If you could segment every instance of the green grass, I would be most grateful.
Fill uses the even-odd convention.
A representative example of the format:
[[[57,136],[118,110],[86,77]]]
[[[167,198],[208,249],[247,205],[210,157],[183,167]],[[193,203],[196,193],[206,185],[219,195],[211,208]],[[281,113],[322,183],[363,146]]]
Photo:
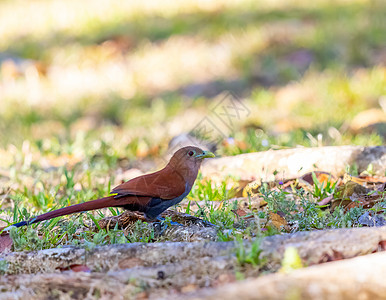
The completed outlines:
[[[321,206],[317,204],[316,200],[334,193],[335,184],[329,180],[324,188],[316,179],[312,190],[297,189],[290,192],[263,184],[259,190],[260,194],[268,204],[257,210],[252,210],[247,219],[236,215],[237,202],[230,202],[227,195],[232,193],[225,188],[225,182],[216,187],[215,183],[199,178],[188,197],[189,201],[202,200],[195,211],[191,210],[190,203],[184,211],[201,218],[217,226],[219,241],[232,241],[255,238],[286,232],[285,228],[278,228],[267,222],[271,213],[279,213],[284,215],[291,232],[331,228],[339,228],[360,227],[359,217],[363,215],[368,209],[357,207],[347,210],[342,207],[338,207],[332,212],[327,205]],[[98,221],[105,217],[118,214],[118,209],[111,209],[107,211],[97,211],[57,218],[37,224],[12,230],[11,235],[14,243],[13,247],[14,251],[29,250],[35,250],[72,245],[90,248],[100,245],[139,242],[156,242],[165,239],[157,233],[152,225],[138,221],[128,230],[121,230],[116,226],[111,230],[101,230]],[[50,203],[51,196],[41,192],[33,197],[32,210],[28,195],[30,193],[26,190],[16,197],[12,198],[14,202],[13,209],[2,208],[3,220],[7,214],[9,224],[28,219],[34,215],[48,211],[55,208]],[[76,203],[86,195],[83,191],[75,192],[70,192],[73,186],[71,176],[67,172],[67,191]],[[258,264],[259,257],[251,257],[244,250],[240,248],[239,259],[242,264],[249,263]],[[369,211],[385,215],[385,205],[381,200]],[[60,204],[55,207],[66,206],[68,197],[58,198]],[[219,207],[214,204],[219,201],[223,201],[223,205]]]
[[[236,256],[239,264],[242,266],[246,264],[250,264],[255,267],[260,266],[265,262],[265,259],[261,257],[261,253],[262,251],[260,247],[261,239],[257,238],[253,241],[253,242],[250,249],[246,250],[242,240],[239,240],[239,244],[237,249]]]

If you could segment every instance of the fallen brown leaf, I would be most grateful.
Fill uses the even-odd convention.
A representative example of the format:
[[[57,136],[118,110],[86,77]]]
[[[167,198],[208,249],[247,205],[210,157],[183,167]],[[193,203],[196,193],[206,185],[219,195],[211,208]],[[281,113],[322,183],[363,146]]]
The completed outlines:
[[[335,177],[331,174],[327,172],[320,171],[316,171],[314,172],[310,172],[305,174],[298,179],[306,182],[311,185],[314,185],[315,183],[313,179],[312,173],[314,173],[319,182],[319,183],[323,183],[324,188],[327,184],[327,182],[332,182],[332,183],[336,181]]]
[[[345,258],[342,253],[333,249],[331,254],[326,253],[322,255],[321,260],[320,258],[319,263],[322,263],[334,261],[341,260]]]
[[[369,183],[377,184],[386,183],[386,176],[379,176],[375,177],[369,176],[360,176],[357,178],[359,178]]]
[[[329,203],[330,203],[333,198],[333,195],[331,195],[327,197],[318,202],[318,205],[325,205]]]
[[[7,252],[9,252],[11,250],[13,243],[13,242],[9,234],[4,234],[0,235],[0,253]]]
[[[378,245],[378,252],[381,251],[386,251],[386,241],[380,241]]]
[[[371,200],[369,194],[373,191],[353,181],[347,181],[346,183],[338,187],[334,193],[334,199],[331,200],[331,211],[335,210],[335,208],[339,206],[346,207],[351,204],[351,207],[356,207],[357,205],[362,206],[365,204],[368,205],[369,203],[364,202]]]
[[[284,217],[281,216],[277,213],[269,212],[269,219],[273,226],[277,228],[279,230],[285,229],[287,232],[289,229],[287,225],[288,224]]]
[[[245,197],[253,196],[253,195],[257,194],[259,189],[261,185],[261,180],[256,180],[251,182],[246,185],[242,192],[242,196]]]
[[[91,272],[91,270],[88,266],[79,264],[75,264],[65,267],[59,267],[58,269],[62,272],[66,271],[81,272]]]
[[[231,210],[235,215],[239,217],[242,217],[248,214],[244,211],[245,210],[239,209],[235,210]]]

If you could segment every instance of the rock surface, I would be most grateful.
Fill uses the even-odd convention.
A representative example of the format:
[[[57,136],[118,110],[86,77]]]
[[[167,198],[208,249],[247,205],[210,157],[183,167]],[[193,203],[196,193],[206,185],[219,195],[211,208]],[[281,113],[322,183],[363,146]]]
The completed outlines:
[[[356,164],[359,172],[366,170],[371,163],[373,170],[377,175],[384,175],[386,168],[386,146],[367,147],[359,146],[332,146],[330,147],[299,148],[280,150],[272,150],[268,151],[243,154],[235,156],[218,158],[209,160],[204,163],[201,169],[204,177],[215,178],[223,178],[228,175],[239,177],[243,180],[254,180],[258,179],[269,180],[298,177],[306,173],[319,170],[329,172],[336,176],[343,175],[347,167]],[[277,174],[276,179],[273,174]]]

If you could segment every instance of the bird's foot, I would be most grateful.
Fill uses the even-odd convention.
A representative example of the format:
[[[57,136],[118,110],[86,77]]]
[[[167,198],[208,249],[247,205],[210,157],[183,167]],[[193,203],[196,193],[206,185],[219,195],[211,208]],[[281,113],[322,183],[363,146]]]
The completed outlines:
[[[155,219],[162,224],[168,225],[179,226],[183,226],[183,225],[177,222],[171,221],[171,219],[166,219],[162,217],[159,216]]]
[[[202,221],[205,226],[209,226],[218,227],[218,226],[208,221],[204,220],[202,220]]]
[[[154,222],[153,221],[153,225],[155,232],[159,235],[163,235],[168,227],[173,226],[183,226],[183,225],[177,222],[174,222],[169,219],[171,218],[164,219],[166,218],[159,217],[158,216]]]

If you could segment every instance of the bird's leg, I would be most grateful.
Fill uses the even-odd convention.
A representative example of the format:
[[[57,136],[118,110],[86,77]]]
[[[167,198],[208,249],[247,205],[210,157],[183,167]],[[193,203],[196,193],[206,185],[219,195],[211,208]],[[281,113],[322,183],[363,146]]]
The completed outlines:
[[[155,217],[150,215],[145,214],[145,218],[148,223],[154,223],[164,225],[169,225],[185,226],[177,222],[171,221],[171,219],[167,220],[159,215]]]
[[[158,235],[162,235],[165,231],[170,225],[174,225],[183,226],[183,225],[177,222],[176,222],[165,220],[166,219],[159,216],[151,220],[154,228]]]

